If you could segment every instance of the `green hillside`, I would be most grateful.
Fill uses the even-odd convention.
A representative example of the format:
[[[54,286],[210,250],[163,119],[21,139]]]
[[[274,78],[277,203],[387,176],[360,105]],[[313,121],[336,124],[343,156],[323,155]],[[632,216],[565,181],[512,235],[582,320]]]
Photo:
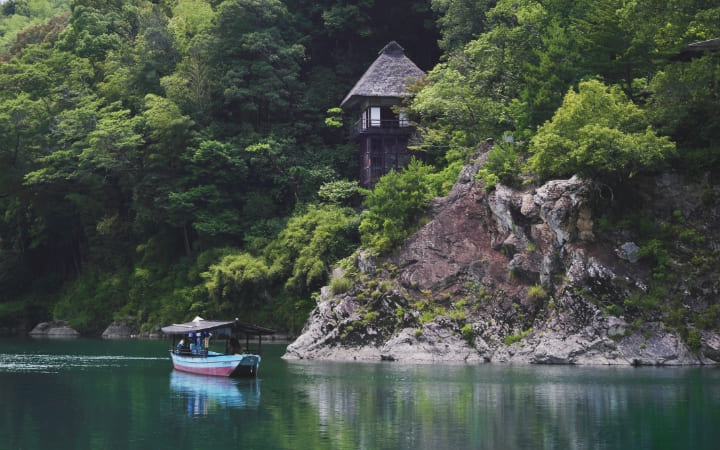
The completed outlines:
[[[490,136],[498,142],[481,174],[490,190],[495,183],[517,184],[579,174],[616,187],[637,173],[673,169],[692,174],[717,168],[720,109],[720,54],[711,44],[692,52],[687,45],[720,37],[720,6],[708,0],[457,1],[161,0],[9,0],[0,5],[0,249],[0,326],[26,328],[51,317],[67,319],[83,333],[99,332],[115,318],[134,316],[146,329],[194,316],[237,317],[294,333],[301,328],[333,266],[363,245],[380,253],[392,251],[414,230],[429,199],[447,192],[468,155]],[[334,109],[387,41],[399,41],[409,57],[428,73],[408,108],[423,137],[414,145],[426,155],[404,172],[388,174],[371,193],[357,188],[357,156]]]

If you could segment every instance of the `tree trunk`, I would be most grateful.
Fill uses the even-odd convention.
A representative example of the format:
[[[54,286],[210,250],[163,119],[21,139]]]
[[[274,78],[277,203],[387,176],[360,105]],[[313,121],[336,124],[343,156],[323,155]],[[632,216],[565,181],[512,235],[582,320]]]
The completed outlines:
[[[189,239],[189,237],[188,226],[190,226],[186,223],[183,227],[183,232],[184,244],[187,257],[191,255],[190,237]]]

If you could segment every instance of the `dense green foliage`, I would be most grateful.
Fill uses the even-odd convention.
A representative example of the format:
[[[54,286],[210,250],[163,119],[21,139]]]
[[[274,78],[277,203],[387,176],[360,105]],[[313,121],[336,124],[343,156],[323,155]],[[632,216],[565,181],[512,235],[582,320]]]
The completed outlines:
[[[10,52],[30,43],[40,43],[48,32],[58,32],[67,25],[66,14],[68,12],[71,0],[6,0],[0,3],[0,53]]]
[[[283,329],[299,328],[311,306],[311,294],[326,282],[331,264],[353,252],[360,242],[358,213],[341,205],[359,206],[360,196],[353,179],[358,171],[353,147],[348,144],[337,105],[378,52],[389,40],[400,40],[410,56],[428,69],[437,59],[436,35],[428,2],[358,2],[287,0],[111,0],[15,0],[4,3],[0,11],[0,88],[0,290],[0,324],[30,324],[53,316],[66,318],[83,331],[98,331],[116,316],[135,316],[148,328],[194,315],[241,316]],[[328,109],[335,119],[325,124]]]
[[[525,171],[539,179],[577,174],[611,183],[667,165],[693,171],[715,167],[719,156],[720,52],[675,58],[689,43],[720,36],[720,5],[704,0],[497,0],[358,1],[320,0],[9,0],[0,6],[0,290],[0,323],[28,325],[51,316],[68,319],[83,331],[95,331],[117,316],[136,316],[147,328],[196,315],[241,315],[283,329],[298,329],[312,305],[311,295],[327,281],[330,267],[361,244],[380,252],[393,251],[417,227],[430,197],[446,192],[469,154],[491,136],[497,143],[481,176],[491,184],[516,182]],[[336,107],[379,50],[390,40],[397,40],[428,74],[408,108],[422,133],[414,148],[425,151],[424,162],[383,178],[372,192],[362,192],[356,185],[357,158],[342,123],[350,123]],[[365,213],[347,208],[359,206],[364,194]]]
[[[542,179],[576,174],[619,180],[644,170],[656,170],[667,157],[676,166],[692,170],[711,166],[717,160],[717,108],[720,104],[716,87],[720,53],[698,54],[696,59],[676,58],[689,43],[720,37],[720,5],[700,0],[687,2],[638,0],[570,1],[500,0],[477,12],[484,25],[471,28],[461,17],[439,19],[446,59],[429,73],[426,87],[418,93],[412,109],[422,126],[424,140],[421,146],[439,161],[461,159],[487,138],[513,134],[520,157],[496,150],[495,165],[480,175],[492,184],[500,179],[511,180],[522,170],[531,170]],[[451,13],[450,2],[436,1],[434,5]],[[458,10],[469,7],[473,2],[457,2]],[[532,153],[533,158],[527,168],[521,162]],[[627,118],[609,116],[628,112],[632,116]],[[466,38],[464,45],[457,44],[458,35]],[[671,152],[671,141],[677,145],[678,153]],[[593,106],[602,106],[597,118]],[[516,168],[507,165],[514,159]]]
[[[438,194],[426,181],[430,172],[430,168],[414,158],[408,167],[402,172],[391,172],[379,180],[373,191],[369,192],[365,204],[369,209],[363,217],[360,228],[364,245],[375,250],[379,253],[387,253],[403,242],[414,231],[414,227],[431,198]]]
[[[676,147],[667,137],[658,137],[650,127],[642,110],[628,100],[618,87],[608,89],[598,81],[580,82],[577,93],[570,90],[552,120],[541,126],[530,142],[531,157],[528,163],[534,172],[544,178],[556,176],[567,177],[574,174],[593,179],[628,177],[644,169],[655,169]]]

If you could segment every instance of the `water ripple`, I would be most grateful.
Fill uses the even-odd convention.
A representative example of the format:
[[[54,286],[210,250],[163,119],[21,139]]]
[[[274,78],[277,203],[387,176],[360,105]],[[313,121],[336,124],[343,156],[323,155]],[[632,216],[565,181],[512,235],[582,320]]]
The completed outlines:
[[[0,353],[0,372],[20,373],[18,372],[57,373],[64,370],[73,369],[89,369],[109,367],[120,367],[127,366],[129,362],[143,360],[151,361],[164,360],[167,358],[157,357],[145,357],[114,355],[69,355],[37,354],[4,354]]]

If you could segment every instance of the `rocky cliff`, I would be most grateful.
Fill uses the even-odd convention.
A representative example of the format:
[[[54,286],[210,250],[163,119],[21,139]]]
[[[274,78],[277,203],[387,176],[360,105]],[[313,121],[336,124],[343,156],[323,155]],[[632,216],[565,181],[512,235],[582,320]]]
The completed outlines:
[[[720,362],[720,301],[720,232],[720,190],[709,177],[687,181],[677,174],[635,179],[630,186],[612,188],[576,178],[551,181],[537,188],[515,189],[499,184],[489,195],[475,175],[486,156],[481,154],[463,170],[449,196],[434,200],[428,212],[428,221],[396,254],[380,259],[359,251],[352,266],[334,271],[332,287],[325,287],[300,337],[287,348],[285,358],[443,362],[509,362],[566,364],[659,365],[715,364]]]

